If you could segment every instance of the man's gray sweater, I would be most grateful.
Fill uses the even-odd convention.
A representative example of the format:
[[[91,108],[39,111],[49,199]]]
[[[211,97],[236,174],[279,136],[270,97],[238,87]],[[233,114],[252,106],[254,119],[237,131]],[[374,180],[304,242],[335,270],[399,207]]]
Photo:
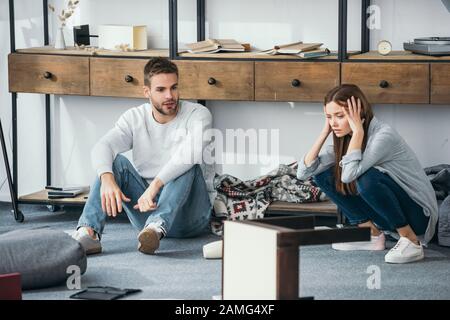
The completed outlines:
[[[203,160],[203,155],[211,146],[211,141],[203,133],[212,127],[212,116],[209,110],[200,104],[184,101],[180,101],[179,111],[174,119],[164,124],[158,123],[153,117],[151,104],[147,103],[128,110],[121,116],[113,128],[94,146],[92,153],[92,160],[93,166],[99,176],[106,172],[112,172],[112,165],[116,156],[121,153],[132,150],[133,163],[138,173],[150,183],[153,178],[158,177],[165,184],[185,173],[196,164],[200,164],[212,205],[215,198],[215,191],[213,187],[213,180],[215,172],[213,163],[205,164]]]

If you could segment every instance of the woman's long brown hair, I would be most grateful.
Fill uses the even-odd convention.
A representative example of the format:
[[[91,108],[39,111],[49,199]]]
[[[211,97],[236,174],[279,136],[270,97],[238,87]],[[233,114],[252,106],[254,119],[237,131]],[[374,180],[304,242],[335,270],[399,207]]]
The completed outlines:
[[[347,104],[347,100],[354,96],[356,100],[360,98],[361,104],[361,119],[365,119],[363,123],[364,135],[361,151],[363,152],[366,146],[368,129],[373,116],[372,108],[365,96],[358,86],[351,84],[343,84],[336,87],[329,91],[325,97],[324,102],[324,106],[331,102],[334,102],[343,107],[348,108]],[[333,137],[335,157],[336,161],[334,171],[336,190],[342,194],[346,195],[350,194],[357,195],[356,182],[347,183],[341,182],[342,168],[338,165],[347,151],[351,138],[350,134],[339,138],[333,133]]]

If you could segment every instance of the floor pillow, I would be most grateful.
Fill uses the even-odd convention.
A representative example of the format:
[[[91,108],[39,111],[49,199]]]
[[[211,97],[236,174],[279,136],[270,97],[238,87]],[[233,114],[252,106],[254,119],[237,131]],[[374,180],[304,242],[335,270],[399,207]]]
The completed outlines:
[[[48,228],[42,228],[38,229],[20,229],[0,234],[0,274],[17,273],[21,273],[22,285],[22,289],[35,289],[64,284],[68,277],[73,275],[79,270],[80,275],[85,273],[87,266],[87,260],[84,250],[79,243],[63,231],[59,231]]]

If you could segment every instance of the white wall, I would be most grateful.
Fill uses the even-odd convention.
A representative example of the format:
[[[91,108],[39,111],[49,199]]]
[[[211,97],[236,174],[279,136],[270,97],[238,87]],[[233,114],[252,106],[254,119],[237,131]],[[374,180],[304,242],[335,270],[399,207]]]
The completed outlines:
[[[266,0],[230,1],[207,0],[207,29],[210,37],[224,38],[231,37],[243,42],[250,42],[255,48],[262,49],[278,44],[297,40],[322,42],[331,49],[337,50],[337,0]],[[53,171],[54,183],[90,184],[95,174],[90,164],[90,151],[95,142],[112,126],[114,122],[127,108],[135,106],[145,101],[137,99],[56,96],[52,99],[53,121]],[[217,101],[208,103],[213,113],[215,126],[221,130],[238,128],[280,129],[280,154],[282,162],[289,162],[308,150],[319,131],[323,122],[320,104],[308,103],[282,103],[226,102]],[[424,167],[440,163],[449,163],[450,106],[418,105],[378,105],[373,107],[377,116],[390,124],[401,133],[415,151]],[[81,6],[66,28],[66,37],[68,44],[72,43],[70,29],[72,25],[90,23],[94,35],[99,24],[148,24],[149,46],[155,48],[168,48],[168,5],[166,0],[131,0],[126,2],[117,0],[80,0]],[[371,48],[381,39],[391,40],[395,49],[402,49],[402,42],[421,36],[447,36],[450,29],[450,15],[439,0],[378,0],[373,3],[381,5],[381,29],[372,31]],[[45,185],[45,132],[43,95],[19,94],[19,193],[23,194],[39,190]],[[16,0],[16,40],[17,48],[42,45],[43,39],[41,0]],[[11,100],[7,84],[7,57],[9,47],[8,2],[0,1],[0,114],[9,145],[11,128]],[[179,35],[180,47],[196,39],[196,0],[179,0]],[[360,37],[360,12],[358,0],[349,0],[349,50],[358,49]],[[260,174],[260,166],[241,165],[223,167],[224,171],[245,178]],[[8,200],[8,191],[6,183],[0,190],[0,200]],[[57,25],[53,15],[50,19],[52,36]],[[5,176],[2,162],[0,169],[0,183],[4,181]],[[61,9],[62,1],[49,1]]]

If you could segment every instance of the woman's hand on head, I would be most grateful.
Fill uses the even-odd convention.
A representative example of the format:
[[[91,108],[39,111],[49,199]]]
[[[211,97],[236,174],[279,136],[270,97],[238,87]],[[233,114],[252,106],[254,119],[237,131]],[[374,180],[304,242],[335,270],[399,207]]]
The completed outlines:
[[[347,100],[347,109],[346,107],[342,107],[344,114],[345,114],[351,128],[352,132],[357,133],[364,133],[364,130],[363,125],[364,119],[361,119],[361,103],[360,99],[356,99],[353,95],[351,98]]]
[[[326,111],[324,107],[325,119],[325,121],[321,134],[325,136],[327,136],[331,133],[332,129],[330,125],[329,119],[326,116]]]

